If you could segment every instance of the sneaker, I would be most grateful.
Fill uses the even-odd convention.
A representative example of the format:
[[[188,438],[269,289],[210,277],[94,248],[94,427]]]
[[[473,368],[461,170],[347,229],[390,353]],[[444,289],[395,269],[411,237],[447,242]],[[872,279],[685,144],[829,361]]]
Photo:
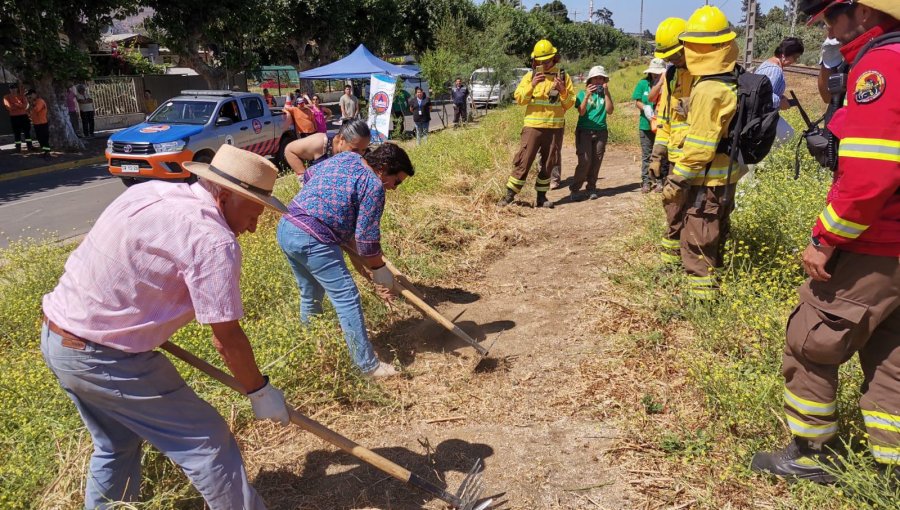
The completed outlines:
[[[839,461],[832,444],[814,448],[807,440],[795,437],[784,449],[772,452],[759,452],[755,454],[751,462],[751,470],[756,472],[765,473],[791,481],[806,480],[822,484],[830,484],[836,482],[836,477],[824,469],[822,465],[837,467]]]
[[[641,187],[641,193],[645,194],[650,192],[651,190],[649,183],[643,183]]]
[[[373,379],[377,379],[390,377],[398,374],[399,372],[390,364],[386,363],[380,360],[378,366],[373,370],[364,374],[366,378]]]
[[[599,198],[600,196],[598,192],[596,191],[591,191],[588,196],[588,199],[591,200],[595,200]]]

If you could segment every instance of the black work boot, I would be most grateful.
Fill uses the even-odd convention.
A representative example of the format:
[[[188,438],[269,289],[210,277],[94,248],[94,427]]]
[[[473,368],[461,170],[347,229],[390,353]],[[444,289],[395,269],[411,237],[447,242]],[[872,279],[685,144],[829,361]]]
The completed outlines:
[[[506,188],[506,196],[501,199],[498,203],[498,206],[505,207],[509,205],[515,200],[516,192],[509,188]]]
[[[554,208],[554,203],[546,198],[546,192],[537,192],[536,207],[550,208]]]
[[[822,484],[830,484],[836,482],[836,477],[825,470],[822,465],[837,467],[839,460],[835,450],[836,446],[834,442],[816,448],[806,439],[795,437],[784,449],[772,452],[759,452],[755,454],[751,462],[751,471],[766,473],[791,481],[806,480]]]

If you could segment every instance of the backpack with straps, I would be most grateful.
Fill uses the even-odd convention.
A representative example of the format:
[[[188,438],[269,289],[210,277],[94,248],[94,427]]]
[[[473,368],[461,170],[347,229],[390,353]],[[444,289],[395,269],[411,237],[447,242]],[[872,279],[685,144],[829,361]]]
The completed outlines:
[[[699,81],[714,80],[736,85],[738,98],[736,112],[731,121],[727,133],[720,142],[717,152],[730,154],[728,177],[729,182],[733,165],[739,154],[744,164],[757,164],[770,152],[776,138],[779,113],[773,102],[773,87],[768,77],[747,72],[737,64],[733,72],[701,77]]]

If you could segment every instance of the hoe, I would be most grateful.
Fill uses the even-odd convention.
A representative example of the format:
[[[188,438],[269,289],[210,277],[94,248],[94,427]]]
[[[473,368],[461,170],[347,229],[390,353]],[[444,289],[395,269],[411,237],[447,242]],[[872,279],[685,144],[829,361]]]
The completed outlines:
[[[398,480],[408,485],[419,489],[449,504],[457,510],[485,510],[493,504],[494,498],[502,496],[502,494],[490,498],[480,499],[483,488],[483,464],[481,459],[477,460],[461,484],[456,494],[452,494],[404,468],[328,428],[294,409],[289,407],[290,420],[294,424]],[[241,394],[246,394],[245,389],[235,378],[189,352],[170,342],[166,342],[161,348]]]

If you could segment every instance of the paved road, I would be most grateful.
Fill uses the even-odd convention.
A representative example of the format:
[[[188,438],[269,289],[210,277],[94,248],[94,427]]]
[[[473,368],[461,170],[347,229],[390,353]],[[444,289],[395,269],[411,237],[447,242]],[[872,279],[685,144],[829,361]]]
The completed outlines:
[[[104,163],[76,168],[71,170],[0,182],[0,249],[7,247],[10,241],[24,238],[45,239],[55,237],[65,239],[81,235],[88,231],[102,211],[120,194],[126,189],[119,179],[111,176]],[[443,123],[434,111],[430,127],[432,131],[443,129]],[[452,123],[452,107],[448,104],[445,108],[448,124]],[[405,121],[407,129],[413,130],[412,116],[406,116]]]
[[[126,189],[119,179],[111,176],[108,172],[105,164],[97,164],[64,171],[7,181],[0,183],[0,248],[6,248],[11,240],[26,238],[44,239],[53,237],[68,238],[86,233],[99,215],[114,199]]]

